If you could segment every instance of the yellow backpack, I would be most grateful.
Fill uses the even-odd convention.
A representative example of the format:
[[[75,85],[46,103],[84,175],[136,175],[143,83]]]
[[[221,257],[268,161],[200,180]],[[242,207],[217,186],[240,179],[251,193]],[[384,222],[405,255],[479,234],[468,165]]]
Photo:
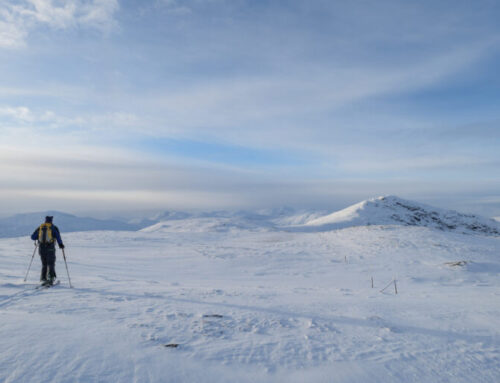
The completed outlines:
[[[54,239],[52,233],[52,224],[50,223],[43,223],[39,228],[39,233],[38,240],[40,244],[52,244],[54,243]]]

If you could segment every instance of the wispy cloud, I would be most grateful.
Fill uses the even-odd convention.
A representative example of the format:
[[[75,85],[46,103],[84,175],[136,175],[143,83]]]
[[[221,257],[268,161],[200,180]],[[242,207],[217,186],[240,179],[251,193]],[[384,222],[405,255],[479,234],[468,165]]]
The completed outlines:
[[[181,0],[156,0],[155,4],[156,8],[162,8],[167,10],[170,14],[184,15],[192,13],[191,1]]]
[[[151,99],[152,106],[156,105],[161,111],[162,126],[179,127],[186,134],[191,128],[197,135],[199,130],[210,128],[210,134],[231,137],[236,140],[240,137],[248,143],[249,139],[257,143],[262,130],[276,132],[276,136],[281,135],[285,129],[289,134],[294,125],[292,121],[306,115],[336,112],[342,107],[369,99],[413,91],[433,86],[464,70],[488,53],[492,43],[482,43],[475,45],[452,50],[413,63],[406,66],[388,66],[376,69],[362,66],[347,68],[325,67],[315,71],[312,66],[288,68],[287,74],[273,74],[261,76],[231,78],[209,82],[200,82],[179,90],[165,89]],[[301,125],[300,130],[305,135],[321,128],[318,126],[310,126],[305,130]],[[162,127],[158,126],[157,130],[161,135]],[[268,133],[264,139],[268,140]],[[248,137],[253,133],[254,137]]]
[[[4,2],[0,8],[0,48],[31,47],[27,49],[0,49],[0,121],[1,147],[0,183],[13,194],[24,195],[22,205],[38,194],[48,200],[44,187],[67,201],[92,201],[113,199],[130,201],[150,199],[160,205],[175,201],[179,205],[239,204],[244,205],[282,203],[311,205],[336,201],[350,202],[376,194],[452,193],[465,187],[465,178],[479,189],[493,179],[498,161],[498,101],[499,6],[490,2],[473,3],[385,1],[343,2],[289,0],[282,2],[211,0],[155,0],[148,2],[119,2],[115,0],[18,0]],[[116,28],[119,19],[119,31],[104,40],[101,36]],[[8,147],[18,153],[6,156]],[[493,195],[499,184],[492,181]]]
[[[476,156],[460,156],[448,153],[444,155],[414,156],[409,155],[405,157],[396,157],[393,155],[388,155],[383,158],[379,155],[369,158],[349,158],[344,162],[340,162],[339,167],[347,172],[379,175],[381,172],[387,175],[395,172],[420,170],[431,171],[437,171],[458,170],[462,172],[466,169],[483,169],[486,167],[492,170],[496,168],[500,165],[500,161],[493,160]]]
[[[17,122],[29,122],[33,121],[33,117],[32,113],[29,108],[23,106],[15,107],[7,106],[3,106],[5,107],[0,107],[0,117],[5,117],[13,120]]]
[[[49,137],[62,134],[68,131],[75,132],[75,128],[81,135],[89,134],[93,131],[101,132],[105,131],[116,132],[117,128],[125,132],[126,130],[135,131],[143,127],[145,122],[135,115],[124,111],[118,112],[110,112],[99,114],[93,114],[73,115],[75,114],[63,115],[57,114],[51,110],[41,109],[33,110],[26,106],[12,106],[0,105],[0,130],[4,135],[5,140],[9,138],[9,131],[14,131],[18,128],[30,129],[34,132],[42,128],[50,128],[50,130],[45,132]]]

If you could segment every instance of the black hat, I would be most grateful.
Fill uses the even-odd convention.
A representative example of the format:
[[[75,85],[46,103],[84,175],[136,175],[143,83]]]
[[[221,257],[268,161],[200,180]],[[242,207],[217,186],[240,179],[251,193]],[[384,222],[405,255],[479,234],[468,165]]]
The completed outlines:
[[[46,216],[45,218],[45,222],[48,223],[52,223],[53,219],[53,216]]]

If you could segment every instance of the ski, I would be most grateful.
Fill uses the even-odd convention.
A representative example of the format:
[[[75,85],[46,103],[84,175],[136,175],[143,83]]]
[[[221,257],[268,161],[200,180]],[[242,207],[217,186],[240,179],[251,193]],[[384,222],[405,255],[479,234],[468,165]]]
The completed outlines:
[[[45,283],[43,283],[36,287],[36,289],[40,289],[44,288],[48,289],[49,288],[57,285],[60,284],[60,280],[56,280],[53,284]]]

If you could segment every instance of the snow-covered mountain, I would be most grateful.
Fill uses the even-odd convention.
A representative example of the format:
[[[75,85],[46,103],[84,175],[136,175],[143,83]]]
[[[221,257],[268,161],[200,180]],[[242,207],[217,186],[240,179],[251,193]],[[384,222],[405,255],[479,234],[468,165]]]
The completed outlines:
[[[4,238],[31,235],[35,228],[42,223],[47,215],[54,217],[54,224],[59,227],[63,233],[79,231],[112,230],[138,230],[144,226],[135,224],[131,224],[115,220],[103,220],[78,216],[56,211],[39,212],[20,214],[5,218],[0,219],[0,238]]]
[[[291,208],[284,208],[261,210],[254,212],[245,211],[229,212],[222,211],[191,214],[178,212],[168,212],[159,214],[153,218],[155,223],[141,230],[145,232],[224,232],[238,230],[254,230],[322,232],[357,226],[386,225],[420,226],[443,231],[452,231],[461,233],[500,236],[500,223],[492,219],[481,217],[476,215],[460,213],[456,211],[437,208],[417,202],[407,200],[394,196],[385,196],[366,200],[336,212],[328,214],[316,211],[297,211]]]
[[[445,231],[456,231],[462,233],[476,233],[496,236],[500,235],[500,225],[497,221],[475,215],[460,213],[456,211],[440,209],[427,205],[393,196],[384,196],[363,201],[340,211],[307,221],[303,227],[313,231],[331,230],[354,226],[385,225],[422,226]]]

